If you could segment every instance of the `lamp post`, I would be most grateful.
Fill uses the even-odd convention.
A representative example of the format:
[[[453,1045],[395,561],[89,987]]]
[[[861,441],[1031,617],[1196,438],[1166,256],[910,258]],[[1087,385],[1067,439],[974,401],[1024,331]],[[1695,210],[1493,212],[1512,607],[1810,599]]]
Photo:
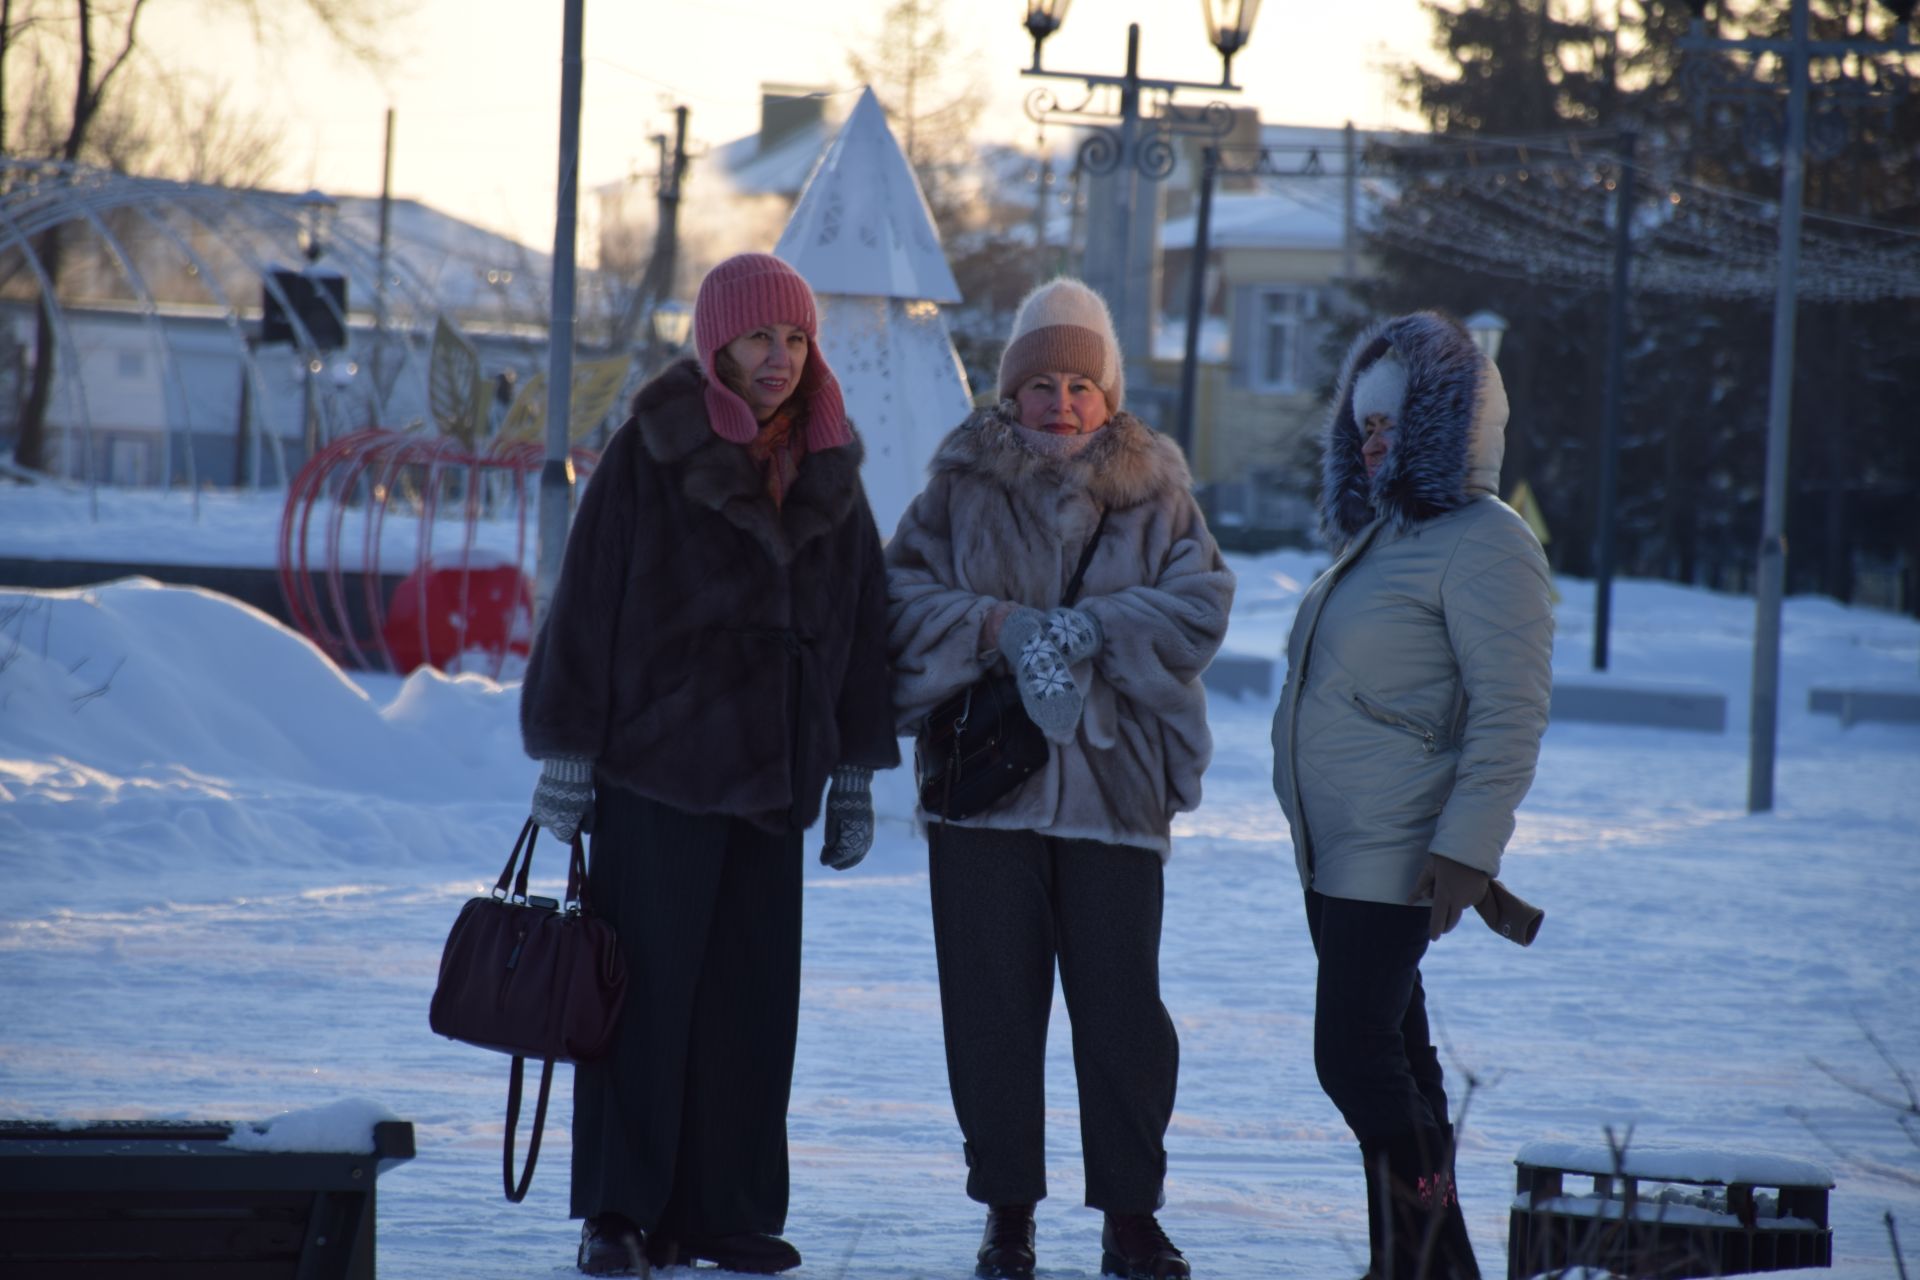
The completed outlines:
[[[1125,71],[1122,75],[1048,70],[1043,65],[1043,44],[1064,22],[1071,0],[1027,0],[1026,28],[1033,40],[1033,58],[1025,76],[1081,81],[1088,95],[1076,105],[1062,105],[1049,90],[1038,89],[1028,96],[1026,114],[1038,124],[1055,118],[1093,127],[1078,153],[1077,166],[1096,180],[1089,202],[1089,220],[1082,274],[1113,310],[1123,354],[1132,363],[1149,358],[1154,300],[1151,285],[1157,227],[1154,219],[1136,217],[1145,184],[1156,183],[1172,172],[1176,158],[1172,140],[1177,133],[1222,138],[1232,129],[1232,112],[1218,100],[1196,110],[1173,102],[1180,89],[1238,92],[1231,78],[1231,60],[1247,43],[1261,0],[1203,0],[1211,42],[1222,57],[1222,76],[1218,83],[1149,79],[1138,74],[1140,25],[1130,23]],[[1142,119],[1141,93],[1157,96],[1158,113]],[[1090,110],[1103,90],[1118,100],[1110,112]]]
[[[582,72],[582,35],[585,0],[567,0],[564,6],[559,144],[550,321],[550,339],[544,460],[540,481],[535,595],[537,627],[542,624],[558,582],[569,528],[575,476],[570,455],[571,396],[575,292],[575,251]]]
[[[1504,317],[1489,310],[1480,310],[1467,317],[1463,323],[1476,347],[1490,364],[1496,362],[1508,324]]]
[[[1756,615],[1750,710],[1749,813],[1772,810],[1779,695],[1781,610],[1786,580],[1785,508],[1796,334],[1798,273],[1810,94],[1810,60],[1815,57],[1866,60],[1889,51],[1897,56],[1888,81],[1903,93],[1906,76],[1901,58],[1915,48],[1906,32],[1915,12],[1915,0],[1881,0],[1896,20],[1890,39],[1811,40],[1809,0],[1791,0],[1789,39],[1723,38],[1706,34],[1706,0],[1687,0],[1693,16],[1689,35],[1680,44],[1688,52],[1766,54],[1782,63],[1787,76],[1785,129],[1780,150],[1779,246],[1769,383],[1762,527],[1757,556]],[[1697,101],[1728,94],[1727,86],[1713,83],[1716,64],[1710,61],[1692,85]],[[1736,96],[1755,97],[1755,85],[1744,83],[1731,88]]]

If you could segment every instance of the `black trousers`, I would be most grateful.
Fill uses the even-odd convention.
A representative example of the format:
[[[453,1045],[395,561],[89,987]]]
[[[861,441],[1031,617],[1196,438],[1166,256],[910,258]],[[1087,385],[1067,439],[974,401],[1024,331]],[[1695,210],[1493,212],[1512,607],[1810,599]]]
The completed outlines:
[[[1321,1086],[1361,1143],[1388,1142],[1434,1131],[1448,1122],[1448,1108],[1439,1056],[1431,1042],[1419,965],[1428,945],[1429,908],[1327,897],[1310,890],[1306,894],[1306,917],[1318,960],[1314,1038],[1315,1066]]]
[[[645,1231],[699,1236],[751,1231],[778,1233],[784,1228],[789,1190],[786,1124],[798,1021],[802,896],[801,832],[772,834],[733,817],[691,814],[599,782],[589,868],[590,905],[612,922],[620,938],[629,972],[628,992],[613,1050],[604,1060],[576,1067],[571,1209],[574,1218],[619,1212]]]
[[[1025,831],[976,830],[935,823],[929,827],[931,897],[950,1085],[969,1168],[967,1194],[988,1205],[1031,1203],[1045,1198],[1044,1059],[1056,960],[1071,1022],[1088,1206],[1111,1212],[1150,1212],[1161,1204],[1166,1164],[1164,1137],[1174,1103],[1178,1066],[1178,1036],[1160,998],[1158,964],[1164,890],[1160,857],[1152,851],[1085,840],[1060,840]]]

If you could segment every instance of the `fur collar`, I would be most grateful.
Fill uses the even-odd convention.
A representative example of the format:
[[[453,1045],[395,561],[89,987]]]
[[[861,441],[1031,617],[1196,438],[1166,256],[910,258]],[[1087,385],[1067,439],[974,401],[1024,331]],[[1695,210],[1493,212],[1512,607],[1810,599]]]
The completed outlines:
[[[804,545],[834,529],[847,518],[862,493],[859,470],[865,452],[856,432],[850,444],[807,453],[781,508],[776,509],[767,493],[765,477],[744,446],[721,439],[709,426],[704,403],[705,378],[697,361],[687,359],[669,367],[639,390],[632,407],[644,451],[657,462],[676,471],[683,491],[691,502],[713,510],[755,537],[778,565],[790,564]]]
[[[1333,409],[1325,428],[1321,506],[1322,533],[1334,547],[1343,546],[1375,518],[1387,518],[1400,530],[1461,508],[1481,494],[1497,492],[1508,405],[1496,368],[1482,357],[1464,328],[1453,318],[1430,310],[1372,324],[1355,339],[1344,362]],[[1369,482],[1361,452],[1362,440],[1352,408],[1354,381],[1391,347],[1407,369],[1406,396],[1392,448],[1376,476]]]
[[[1124,411],[1117,412],[1081,452],[1068,458],[1041,454],[1021,440],[1015,429],[1016,411],[1011,400],[976,410],[943,440],[929,465],[930,476],[949,471],[983,475],[1016,493],[1042,486],[1080,488],[1102,509],[1126,509],[1175,492],[1186,493],[1192,486],[1189,470],[1177,444]]]

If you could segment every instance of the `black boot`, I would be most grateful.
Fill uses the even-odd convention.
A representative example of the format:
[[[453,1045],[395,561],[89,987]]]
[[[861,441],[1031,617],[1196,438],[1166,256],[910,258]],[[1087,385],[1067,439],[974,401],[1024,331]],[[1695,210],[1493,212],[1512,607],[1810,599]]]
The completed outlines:
[[[801,1265],[801,1256],[791,1244],[777,1236],[765,1233],[745,1232],[720,1236],[657,1235],[647,1246],[647,1254],[654,1268],[677,1265],[692,1267],[703,1261],[712,1263],[723,1270],[746,1274],[769,1275],[791,1270]]]
[[[1450,1128],[1441,1127],[1407,1132],[1392,1139],[1361,1143],[1367,1176],[1372,1280],[1481,1280],[1458,1200],[1452,1169]]]
[[[1480,1273],[1458,1198],[1454,1167],[1455,1148],[1452,1125],[1441,1125],[1440,1130],[1442,1147],[1446,1162],[1448,1194],[1445,1199],[1444,1214],[1437,1241],[1434,1274],[1459,1280],[1480,1280]]]
[[[1102,1238],[1102,1275],[1123,1277],[1127,1280],[1184,1280],[1192,1274],[1180,1250],[1175,1248],[1152,1214],[1121,1214],[1107,1213]]]
[[[603,1214],[586,1219],[583,1224],[577,1258],[577,1270],[589,1275],[647,1277],[651,1275],[645,1234],[620,1214]]]
[[[974,1274],[982,1280],[1032,1280],[1036,1263],[1035,1242],[1034,1206],[1030,1204],[990,1206]]]

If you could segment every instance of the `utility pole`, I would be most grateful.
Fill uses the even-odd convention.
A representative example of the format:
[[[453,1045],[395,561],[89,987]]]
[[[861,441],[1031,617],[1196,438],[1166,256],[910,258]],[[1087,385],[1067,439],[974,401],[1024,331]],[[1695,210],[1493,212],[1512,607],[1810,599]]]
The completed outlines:
[[[1708,35],[1704,20],[1706,0],[1687,0],[1694,14],[1689,34],[1679,42],[1682,49],[1716,55],[1732,52],[1772,56],[1783,63],[1788,76],[1785,138],[1782,144],[1777,267],[1768,399],[1762,526],[1757,555],[1755,632],[1750,711],[1749,813],[1772,810],[1778,731],[1781,614],[1786,581],[1785,523],[1796,331],[1798,279],[1811,80],[1810,63],[1813,56],[1867,62],[1883,53],[1897,57],[1891,78],[1904,89],[1905,75],[1896,61],[1914,50],[1906,29],[1914,15],[1914,0],[1882,0],[1896,21],[1889,39],[1811,40],[1809,0],[1791,0],[1789,39],[1727,39]],[[1838,93],[1834,97],[1842,108],[1875,95],[1871,87],[1864,93]],[[1711,99],[1717,92],[1709,77],[1697,97]],[[1741,82],[1735,92],[1744,97],[1753,91]]]
[[[570,457],[571,394],[575,288],[575,254],[584,0],[564,0],[561,108],[551,300],[550,342],[544,462],[540,485],[536,591],[536,629],[543,623],[557,585],[570,525],[574,478]]]
[[[1596,590],[1593,667],[1597,672],[1607,670],[1611,606],[1611,589],[1615,558],[1615,510],[1624,396],[1624,356],[1626,348],[1635,182],[1636,134],[1626,131],[1619,136],[1619,173],[1614,192],[1614,251],[1608,319],[1600,489],[1597,514],[1595,586]]]

